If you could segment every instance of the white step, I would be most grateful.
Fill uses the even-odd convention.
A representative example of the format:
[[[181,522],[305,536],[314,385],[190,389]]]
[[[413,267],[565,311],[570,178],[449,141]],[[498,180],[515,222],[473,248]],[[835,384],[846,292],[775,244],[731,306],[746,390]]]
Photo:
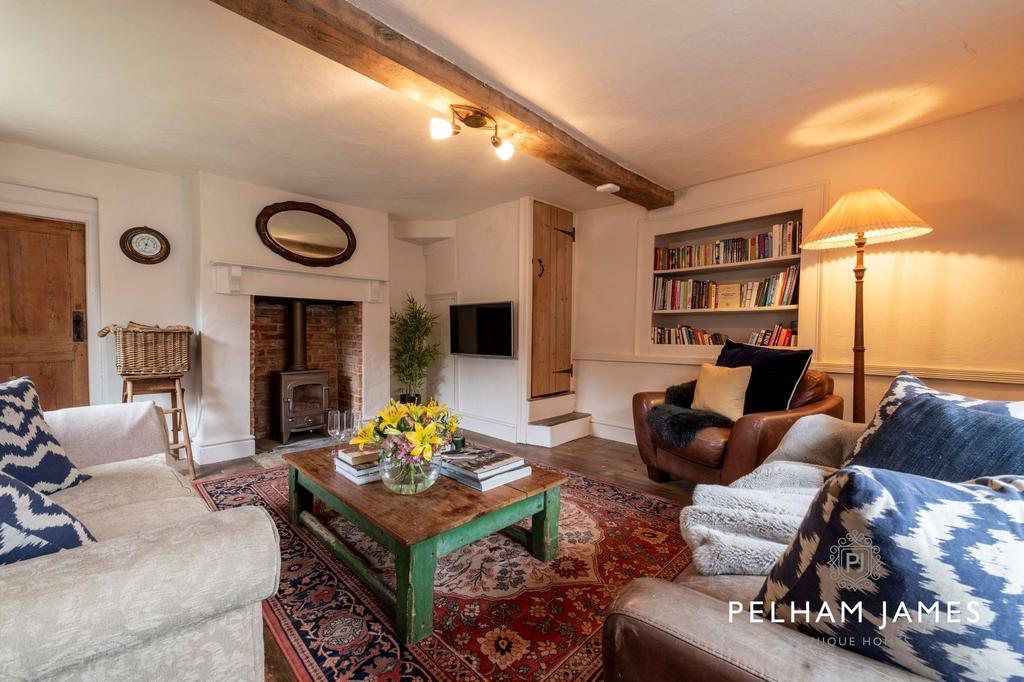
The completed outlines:
[[[527,444],[545,447],[554,447],[561,444],[591,435],[591,415],[586,413],[571,412],[531,422],[527,425]]]
[[[576,393],[568,392],[562,394],[531,399],[527,402],[528,410],[527,421],[531,423],[574,412],[576,407]]]

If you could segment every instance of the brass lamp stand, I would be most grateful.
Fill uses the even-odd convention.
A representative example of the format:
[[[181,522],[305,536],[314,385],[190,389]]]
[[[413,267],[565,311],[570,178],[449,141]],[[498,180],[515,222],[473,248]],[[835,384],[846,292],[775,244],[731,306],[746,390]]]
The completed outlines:
[[[867,244],[881,243],[920,236],[931,232],[932,228],[919,217],[882,189],[870,188],[844,194],[826,213],[804,240],[802,249],[819,250],[854,246],[856,250],[856,262],[853,270],[855,278],[855,308],[853,358],[853,422],[865,423],[865,355],[863,281],[865,272],[864,253]]]

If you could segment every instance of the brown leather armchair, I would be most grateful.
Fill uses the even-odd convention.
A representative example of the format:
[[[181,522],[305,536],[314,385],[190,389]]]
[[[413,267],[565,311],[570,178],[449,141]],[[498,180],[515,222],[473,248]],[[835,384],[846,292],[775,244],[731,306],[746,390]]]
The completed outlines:
[[[793,423],[801,417],[816,414],[826,414],[839,418],[843,417],[843,399],[833,393],[834,383],[831,377],[820,371],[808,370],[795,391],[790,410],[747,414],[743,416],[730,428],[708,428],[698,431],[693,441],[683,449],[672,446],[650,430],[646,420],[648,410],[664,402],[665,392],[644,392],[633,395],[633,414],[636,439],[641,456],[647,467],[648,475],[654,481],[663,482],[675,477],[698,483],[728,484],[752,471],[776,448]]]

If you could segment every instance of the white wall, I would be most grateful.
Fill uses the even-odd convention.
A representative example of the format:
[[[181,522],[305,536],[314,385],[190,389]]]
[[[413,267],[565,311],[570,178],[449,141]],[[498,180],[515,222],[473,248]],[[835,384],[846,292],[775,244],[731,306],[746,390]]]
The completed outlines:
[[[96,330],[109,323],[195,324],[195,283],[192,233],[192,195],[187,177],[133,168],[0,141],[0,183],[7,183],[0,191],[0,210],[87,222],[87,274],[89,278],[88,316],[90,369],[90,399],[93,403],[120,402],[122,380],[115,372],[113,336],[97,339]],[[123,255],[118,244],[122,231],[143,224],[163,232],[171,244],[169,259],[157,265],[138,264]],[[187,404],[194,408],[195,394],[192,376],[185,377]]]
[[[426,259],[422,245],[409,241],[407,225],[393,221],[390,224],[389,258],[390,268],[389,296],[390,312],[404,309],[409,295],[414,296],[421,304],[425,303],[426,279]],[[392,371],[390,385],[390,395],[396,398],[404,389]]]
[[[452,295],[460,303],[509,301],[519,304],[520,202],[514,200],[456,219],[455,237],[424,246],[426,260],[426,297]],[[454,383],[455,406],[462,414],[465,428],[511,441],[517,441],[522,391],[519,368],[523,358],[508,359],[453,357],[454,374],[444,378]]]
[[[198,462],[205,463],[252,454],[252,440],[249,428],[249,291],[218,293],[222,272],[212,264],[221,261],[244,264],[248,274],[241,286],[261,293],[364,302],[364,404],[369,410],[386,402],[389,392],[388,334],[390,250],[387,213],[325,201],[203,173],[179,175],[139,169],[15,144],[0,143],[0,210],[80,221],[86,223],[90,370],[91,403],[120,402],[121,380],[115,371],[113,337],[98,339],[94,333],[105,324],[133,321],[160,324],[189,324],[199,331],[193,370],[185,379],[187,404]],[[255,216],[267,204],[286,200],[312,201],[333,210],[351,225],[358,239],[358,250],[348,262],[329,268],[309,268],[284,260],[264,247],[255,231]],[[124,229],[145,224],[166,234],[172,250],[167,261],[156,265],[139,265],[121,254],[117,241]],[[398,288],[422,292],[425,285],[425,263],[420,250],[420,265],[402,258]]]
[[[868,248],[866,281],[867,401],[869,414],[894,374],[904,367],[933,378],[929,383],[942,388],[990,398],[1024,398],[1024,369],[1018,340],[1024,330],[1024,271],[1024,102],[989,109],[790,163],[693,187],[678,193],[676,206],[650,214],[659,218],[681,215],[749,197],[754,198],[826,180],[829,205],[845,192],[867,186],[881,186],[933,225],[934,232],[921,238]],[[635,353],[637,222],[649,215],[630,205],[578,212],[575,301],[578,409],[593,413],[596,434],[628,441],[632,439],[631,394],[644,390],[658,390],[696,375],[696,366],[656,363]],[[850,411],[853,316],[852,249],[823,253],[818,315],[820,336],[814,360],[833,375]]]
[[[199,251],[200,277],[198,318],[202,329],[202,358],[203,414],[199,424],[197,441],[201,463],[237,458],[253,453],[253,438],[249,428],[249,351],[250,295],[276,295],[334,300],[363,300],[363,399],[366,412],[377,408],[387,401],[390,389],[388,349],[388,300],[386,290],[376,299],[362,283],[387,281],[389,274],[389,227],[386,213],[303,196],[201,172],[198,179]],[[336,213],[352,227],[358,246],[350,261],[326,268],[309,268],[282,258],[263,246],[254,228],[255,217],[265,205],[287,200],[312,201]],[[252,276],[240,284],[238,294],[225,292],[216,263],[242,264]]]

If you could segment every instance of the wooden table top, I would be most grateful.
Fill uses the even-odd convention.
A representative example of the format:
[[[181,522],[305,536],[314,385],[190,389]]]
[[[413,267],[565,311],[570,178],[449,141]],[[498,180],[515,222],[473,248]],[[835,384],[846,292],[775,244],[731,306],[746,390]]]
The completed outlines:
[[[284,460],[399,542],[410,545],[440,534],[526,498],[559,486],[568,481],[564,475],[534,467],[531,475],[484,492],[478,491],[441,474],[431,489],[415,495],[401,495],[390,491],[379,481],[358,486],[334,470],[333,447],[285,454]]]

